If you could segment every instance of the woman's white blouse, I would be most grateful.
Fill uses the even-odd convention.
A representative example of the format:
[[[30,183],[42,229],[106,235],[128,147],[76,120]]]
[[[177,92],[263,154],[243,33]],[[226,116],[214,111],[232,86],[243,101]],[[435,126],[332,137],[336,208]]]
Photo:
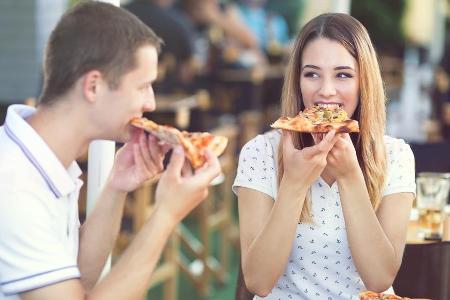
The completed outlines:
[[[271,292],[265,299],[358,299],[359,292],[365,289],[364,285],[356,269],[349,249],[338,187],[335,182],[331,187],[319,177],[311,187],[312,211],[314,224],[299,224],[288,262],[284,272]],[[238,187],[250,188],[266,194],[275,200],[277,195],[277,153],[281,135],[279,131],[270,131],[251,140],[243,148],[240,155],[237,173],[233,186],[233,192]],[[414,156],[409,146],[403,140],[385,136],[385,142],[387,154],[387,180],[383,195],[404,192],[415,193],[415,177]],[[255,299],[262,299],[256,296]]]

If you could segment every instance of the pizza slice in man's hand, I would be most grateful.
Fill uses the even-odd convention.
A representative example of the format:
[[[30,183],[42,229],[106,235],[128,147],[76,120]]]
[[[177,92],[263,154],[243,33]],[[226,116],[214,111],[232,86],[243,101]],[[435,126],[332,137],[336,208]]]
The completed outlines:
[[[181,145],[184,149],[186,157],[190,162],[193,168],[196,169],[202,166],[206,161],[204,154],[204,149],[209,149],[214,155],[219,156],[223,153],[229,140],[223,136],[216,136],[206,132],[194,132],[180,131],[175,127],[164,125],[160,125],[152,121],[145,118],[133,118],[130,122],[133,126],[144,129],[148,133],[152,134],[160,140],[171,145]]]

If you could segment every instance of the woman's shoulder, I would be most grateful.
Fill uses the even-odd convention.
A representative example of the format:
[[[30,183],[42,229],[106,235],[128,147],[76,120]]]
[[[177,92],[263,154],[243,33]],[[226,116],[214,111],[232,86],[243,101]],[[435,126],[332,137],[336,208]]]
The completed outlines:
[[[279,142],[280,142],[281,134],[279,130],[272,130],[258,135],[247,142],[242,149],[243,151],[245,150],[249,150],[250,148],[254,148],[256,147],[265,149],[266,151],[273,152],[273,150],[278,148]]]
[[[386,148],[386,152],[388,155],[392,155],[402,151],[410,152],[411,150],[410,146],[403,139],[399,138],[397,138],[385,135],[384,138],[384,143]]]

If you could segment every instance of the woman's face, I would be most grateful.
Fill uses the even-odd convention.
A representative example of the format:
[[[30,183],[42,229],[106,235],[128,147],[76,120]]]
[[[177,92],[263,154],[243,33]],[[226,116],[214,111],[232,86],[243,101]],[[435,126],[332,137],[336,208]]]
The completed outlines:
[[[354,57],[340,44],[336,41],[325,38],[318,38],[309,42],[304,49],[302,56],[302,62],[300,80],[300,85],[302,97],[305,107],[311,107],[316,104],[324,106],[331,106],[340,105],[346,112],[350,118],[355,111],[359,100],[359,77],[358,64]]]

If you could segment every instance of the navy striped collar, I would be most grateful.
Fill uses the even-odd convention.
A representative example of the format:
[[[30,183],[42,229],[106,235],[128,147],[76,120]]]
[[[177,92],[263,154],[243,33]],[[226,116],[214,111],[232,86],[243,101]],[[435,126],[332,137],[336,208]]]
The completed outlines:
[[[32,164],[45,180],[49,188],[58,199],[76,190],[76,180],[81,174],[81,170],[75,161],[71,165],[67,170],[63,166],[56,156],[44,141],[38,134],[24,119],[35,113],[35,109],[24,105],[11,105],[8,109],[4,127],[5,132],[10,139],[20,148],[26,157]]]

